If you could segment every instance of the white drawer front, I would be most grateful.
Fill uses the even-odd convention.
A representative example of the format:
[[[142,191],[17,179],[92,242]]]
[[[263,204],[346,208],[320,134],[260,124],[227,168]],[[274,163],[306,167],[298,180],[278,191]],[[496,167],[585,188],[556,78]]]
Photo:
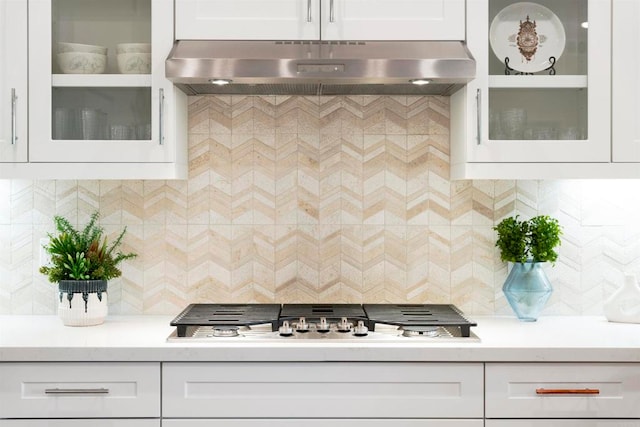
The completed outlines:
[[[0,369],[0,418],[61,418],[160,417],[160,365],[156,363],[2,363]]]
[[[18,420],[0,420],[0,427],[85,427],[89,426],[94,427],[160,427],[160,418],[156,419],[70,419],[63,420],[57,419]]]
[[[163,368],[163,417],[176,418],[433,418],[481,418],[483,414],[483,364],[390,363],[164,363]]]
[[[486,418],[640,418],[640,364],[607,364],[603,363],[583,364],[544,363],[536,364],[509,364],[498,363],[486,365]],[[539,394],[538,389],[551,390],[598,390],[599,394]]]
[[[234,420],[196,419],[190,420],[173,419],[171,420],[163,420],[163,427],[275,427],[352,427],[483,427],[483,420],[446,420],[442,419],[436,420],[416,420],[388,419],[382,420],[326,419],[270,419]]]
[[[634,420],[608,420],[586,419],[582,419],[580,420],[487,420],[485,426],[486,427],[640,427],[640,421]]]

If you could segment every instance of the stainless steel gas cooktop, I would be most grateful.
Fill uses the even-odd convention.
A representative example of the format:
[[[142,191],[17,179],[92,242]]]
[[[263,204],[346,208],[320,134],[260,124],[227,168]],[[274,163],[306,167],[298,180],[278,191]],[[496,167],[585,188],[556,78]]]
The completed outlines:
[[[469,329],[477,324],[466,319],[460,310],[453,305],[435,304],[417,305],[411,304],[199,304],[191,304],[170,323],[177,328],[168,339],[169,342],[204,342],[244,340],[311,341],[316,340],[343,341],[347,340],[362,341],[398,341],[417,340],[443,342],[449,341],[466,342],[478,342],[479,338]]]

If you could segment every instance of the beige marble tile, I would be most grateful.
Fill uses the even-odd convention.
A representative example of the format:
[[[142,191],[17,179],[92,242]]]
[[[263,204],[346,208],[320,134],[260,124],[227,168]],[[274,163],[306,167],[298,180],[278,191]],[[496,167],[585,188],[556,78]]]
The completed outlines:
[[[94,209],[100,210],[103,224],[111,237],[124,225],[128,227],[123,250],[137,252],[141,256],[122,265],[123,276],[110,283],[110,309],[113,314],[175,314],[189,302],[380,302],[453,303],[469,314],[513,314],[500,290],[508,269],[500,260],[492,226],[507,216],[549,214],[559,218],[564,229],[559,261],[547,272],[556,290],[543,314],[601,314],[602,302],[618,285],[625,272],[640,273],[640,228],[626,218],[636,210],[629,200],[639,187],[633,183],[600,184],[588,181],[450,181],[449,97],[386,96],[218,96],[189,97],[189,179],[185,181],[148,181],[0,180],[0,279],[0,314],[15,313],[56,314],[55,290],[38,271],[39,238],[53,229],[53,215],[64,215],[75,225],[83,224]]]
[[[298,102],[298,97],[292,96],[276,96],[275,99],[276,104],[275,111],[275,132],[277,135],[288,134],[297,134],[298,130],[298,111],[299,107]]]
[[[276,96],[257,96],[253,98],[253,132],[257,135],[276,135],[277,115]]]
[[[188,125],[190,134],[209,134],[209,105],[211,101],[209,98],[201,97],[191,97],[188,107]]]
[[[232,99],[232,106],[231,117],[232,133],[247,134],[252,134],[254,130],[254,97],[246,96],[234,96]]]
[[[383,96],[370,96],[368,95],[363,97],[363,101],[362,126],[364,134],[371,135],[383,135],[386,133],[385,100]]]
[[[297,102],[298,106],[298,121],[297,126],[298,130],[298,134],[319,134],[320,130],[320,111],[317,97],[299,97]]]
[[[135,180],[122,181],[122,224],[135,224],[139,225],[143,224],[145,219],[144,202],[144,185],[143,181]]]
[[[416,96],[407,96],[407,133],[411,135],[425,135],[429,134],[430,128],[430,114],[428,97]]]
[[[208,111],[208,132],[210,135],[231,134],[233,127],[233,115],[232,96],[211,96],[209,97],[199,97],[207,103]],[[195,133],[199,133],[200,127],[198,126]],[[191,110],[188,115],[191,119]]]
[[[340,135],[342,130],[342,118],[343,114],[342,101],[342,97],[332,96],[319,97],[319,108],[320,130],[320,134],[327,134]]]
[[[143,181],[143,216],[145,224],[149,224],[164,225],[166,222],[168,203],[166,197],[166,182],[161,180],[155,181],[148,181]]]

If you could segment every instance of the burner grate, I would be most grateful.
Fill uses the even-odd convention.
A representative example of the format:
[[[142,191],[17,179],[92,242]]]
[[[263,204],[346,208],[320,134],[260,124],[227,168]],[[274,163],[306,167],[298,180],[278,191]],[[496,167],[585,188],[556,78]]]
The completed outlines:
[[[186,336],[187,328],[193,326],[246,326],[262,324],[270,324],[273,331],[277,330],[278,324],[278,319],[281,307],[279,304],[191,304],[170,323],[171,326],[176,326],[178,336],[182,337]]]
[[[411,330],[412,327],[442,326],[453,327],[458,327],[462,337],[470,337],[470,326],[477,326],[477,324],[469,321],[462,315],[454,305],[440,304],[415,305],[409,304],[365,304],[364,309],[369,319],[369,329],[373,331],[376,323],[380,323],[401,326],[406,330]]]

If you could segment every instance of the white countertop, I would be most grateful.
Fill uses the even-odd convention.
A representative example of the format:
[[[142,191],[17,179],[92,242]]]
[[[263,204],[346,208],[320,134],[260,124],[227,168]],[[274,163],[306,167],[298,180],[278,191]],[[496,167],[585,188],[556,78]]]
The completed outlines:
[[[608,323],[604,317],[542,317],[536,322],[520,322],[515,317],[469,316],[479,325],[471,330],[480,337],[481,342],[436,343],[411,340],[404,342],[319,342],[313,341],[261,342],[236,340],[227,342],[203,343],[184,343],[167,342],[167,337],[175,330],[169,324],[172,316],[109,316],[103,325],[88,327],[65,327],[56,316],[0,316],[0,361],[422,361],[487,362],[496,361],[533,362],[537,361],[576,362],[640,362],[640,324]]]

